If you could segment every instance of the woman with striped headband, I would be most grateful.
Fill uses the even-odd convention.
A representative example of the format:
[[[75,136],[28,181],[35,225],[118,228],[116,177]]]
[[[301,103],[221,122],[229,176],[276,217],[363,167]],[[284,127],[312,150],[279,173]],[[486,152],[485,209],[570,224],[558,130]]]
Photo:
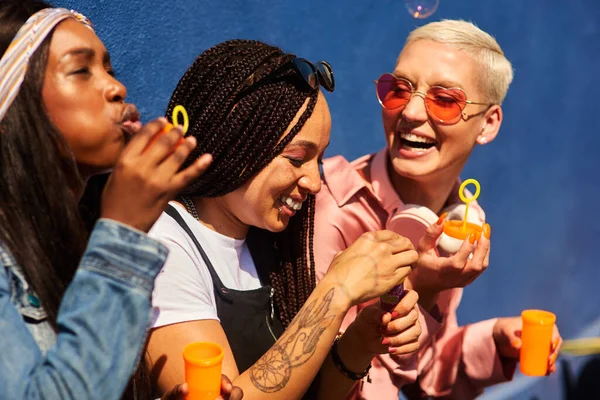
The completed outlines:
[[[170,131],[145,150],[152,137],[165,126],[166,120],[158,119],[142,127],[136,107],[125,102],[126,88],[114,78],[106,50],[84,16],[34,0],[3,0],[0,8],[0,210],[0,397],[10,399],[119,399],[139,358],[151,315],[150,297],[154,279],[166,259],[168,249],[145,234],[178,190],[200,175],[210,163],[210,155],[179,172],[182,162],[196,145],[192,137],[172,151],[182,134],[178,127]],[[89,238],[86,250],[86,235],[77,208],[77,202],[89,177],[115,167],[104,192],[101,216]]]

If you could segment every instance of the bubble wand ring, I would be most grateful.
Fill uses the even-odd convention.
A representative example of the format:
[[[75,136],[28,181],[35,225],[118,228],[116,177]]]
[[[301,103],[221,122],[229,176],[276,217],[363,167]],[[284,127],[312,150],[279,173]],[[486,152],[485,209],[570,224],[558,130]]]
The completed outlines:
[[[150,141],[146,147],[146,150],[156,140],[162,135],[167,133],[172,130],[175,126],[179,126],[179,115],[181,115],[183,120],[183,124],[182,128],[183,134],[185,136],[189,128],[189,118],[186,110],[182,105],[178,105],[174,107],[172,115],[172,119],[173,123],[167,122],[161,131],[158,132]],[[185,141],[184,137],[181,137],[180,137],[175,147],[176,147],[184,143]]]
[[[181,105],[176,105],[173,110],[172,117],[173,124],[176,126],[180,125],[179,122],[179,114],[181,114],[183,121],[183,134],[185,135],[187,132],[189,128],[189,118],[187,112],[183,106]]]

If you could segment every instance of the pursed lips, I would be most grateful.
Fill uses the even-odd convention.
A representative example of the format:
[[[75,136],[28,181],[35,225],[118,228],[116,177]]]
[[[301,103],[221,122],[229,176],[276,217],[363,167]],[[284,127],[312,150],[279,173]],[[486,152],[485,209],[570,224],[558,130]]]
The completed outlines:
[[[127,135],[132,136],[141,130],[142,124],[139,119],[140,119],[140,114],[136,106],[132,104],[127,104],[124,109],[122,113],[121,118],[119,123]]]

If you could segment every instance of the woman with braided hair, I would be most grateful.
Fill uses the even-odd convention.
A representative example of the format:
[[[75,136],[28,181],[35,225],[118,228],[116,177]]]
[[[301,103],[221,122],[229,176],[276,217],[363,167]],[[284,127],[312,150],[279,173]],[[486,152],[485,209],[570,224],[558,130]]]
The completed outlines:
[[[146,360],[161,393],[185,379],[180,353],[187,344],[198,341],[216,342],[224,348],[223,372],[252,399],[290,399],[303,397],[310,386],[309,398],[343,398],[356,382],[367,375],[373,355],[384,352],[402,354],[416,350],[415,344],[420,331],[415,310],[417,293],[409,292],[392,314],[383,312],[377,303],[365,308],[342,336],[337,335],[343,318],[350,306],[382,296],[409,273],[416,256],[410,241],[389,231],[369,232],[334,259],[327,275],[316,285],[313,251],[314,195],[321,189],[319,163],[328,144],[331,124],[329,109],[319,86],[331,92],[334,88],[333,72],[328,62],[313,63],[258,41],[235,40],[222,43],[202,53],[179,81],[166,112],[169,116],[177,105],[183,105],[189,114],[189,134],[195,137],[198,144],[183,165],[192,164],[201,154],[210,153],[214,159],[207,172],[186,187],[149,232],[169,247],[170,255],[155,283],[153,301],[157,314],[148,344]]]

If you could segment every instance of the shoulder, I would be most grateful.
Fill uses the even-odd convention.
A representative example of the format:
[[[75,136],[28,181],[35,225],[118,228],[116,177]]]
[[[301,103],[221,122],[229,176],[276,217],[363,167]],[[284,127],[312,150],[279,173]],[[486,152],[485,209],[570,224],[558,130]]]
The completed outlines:
[[[179,242],[188,236],[182,226],[171,216],[165,211],[161,215],[148,233],[149,236],[159,240],[173,240],[171,241]],[[178,206],[171,202],[170,205],[173,205],[173,209],[185,220],[186,220],[185,212]]]

